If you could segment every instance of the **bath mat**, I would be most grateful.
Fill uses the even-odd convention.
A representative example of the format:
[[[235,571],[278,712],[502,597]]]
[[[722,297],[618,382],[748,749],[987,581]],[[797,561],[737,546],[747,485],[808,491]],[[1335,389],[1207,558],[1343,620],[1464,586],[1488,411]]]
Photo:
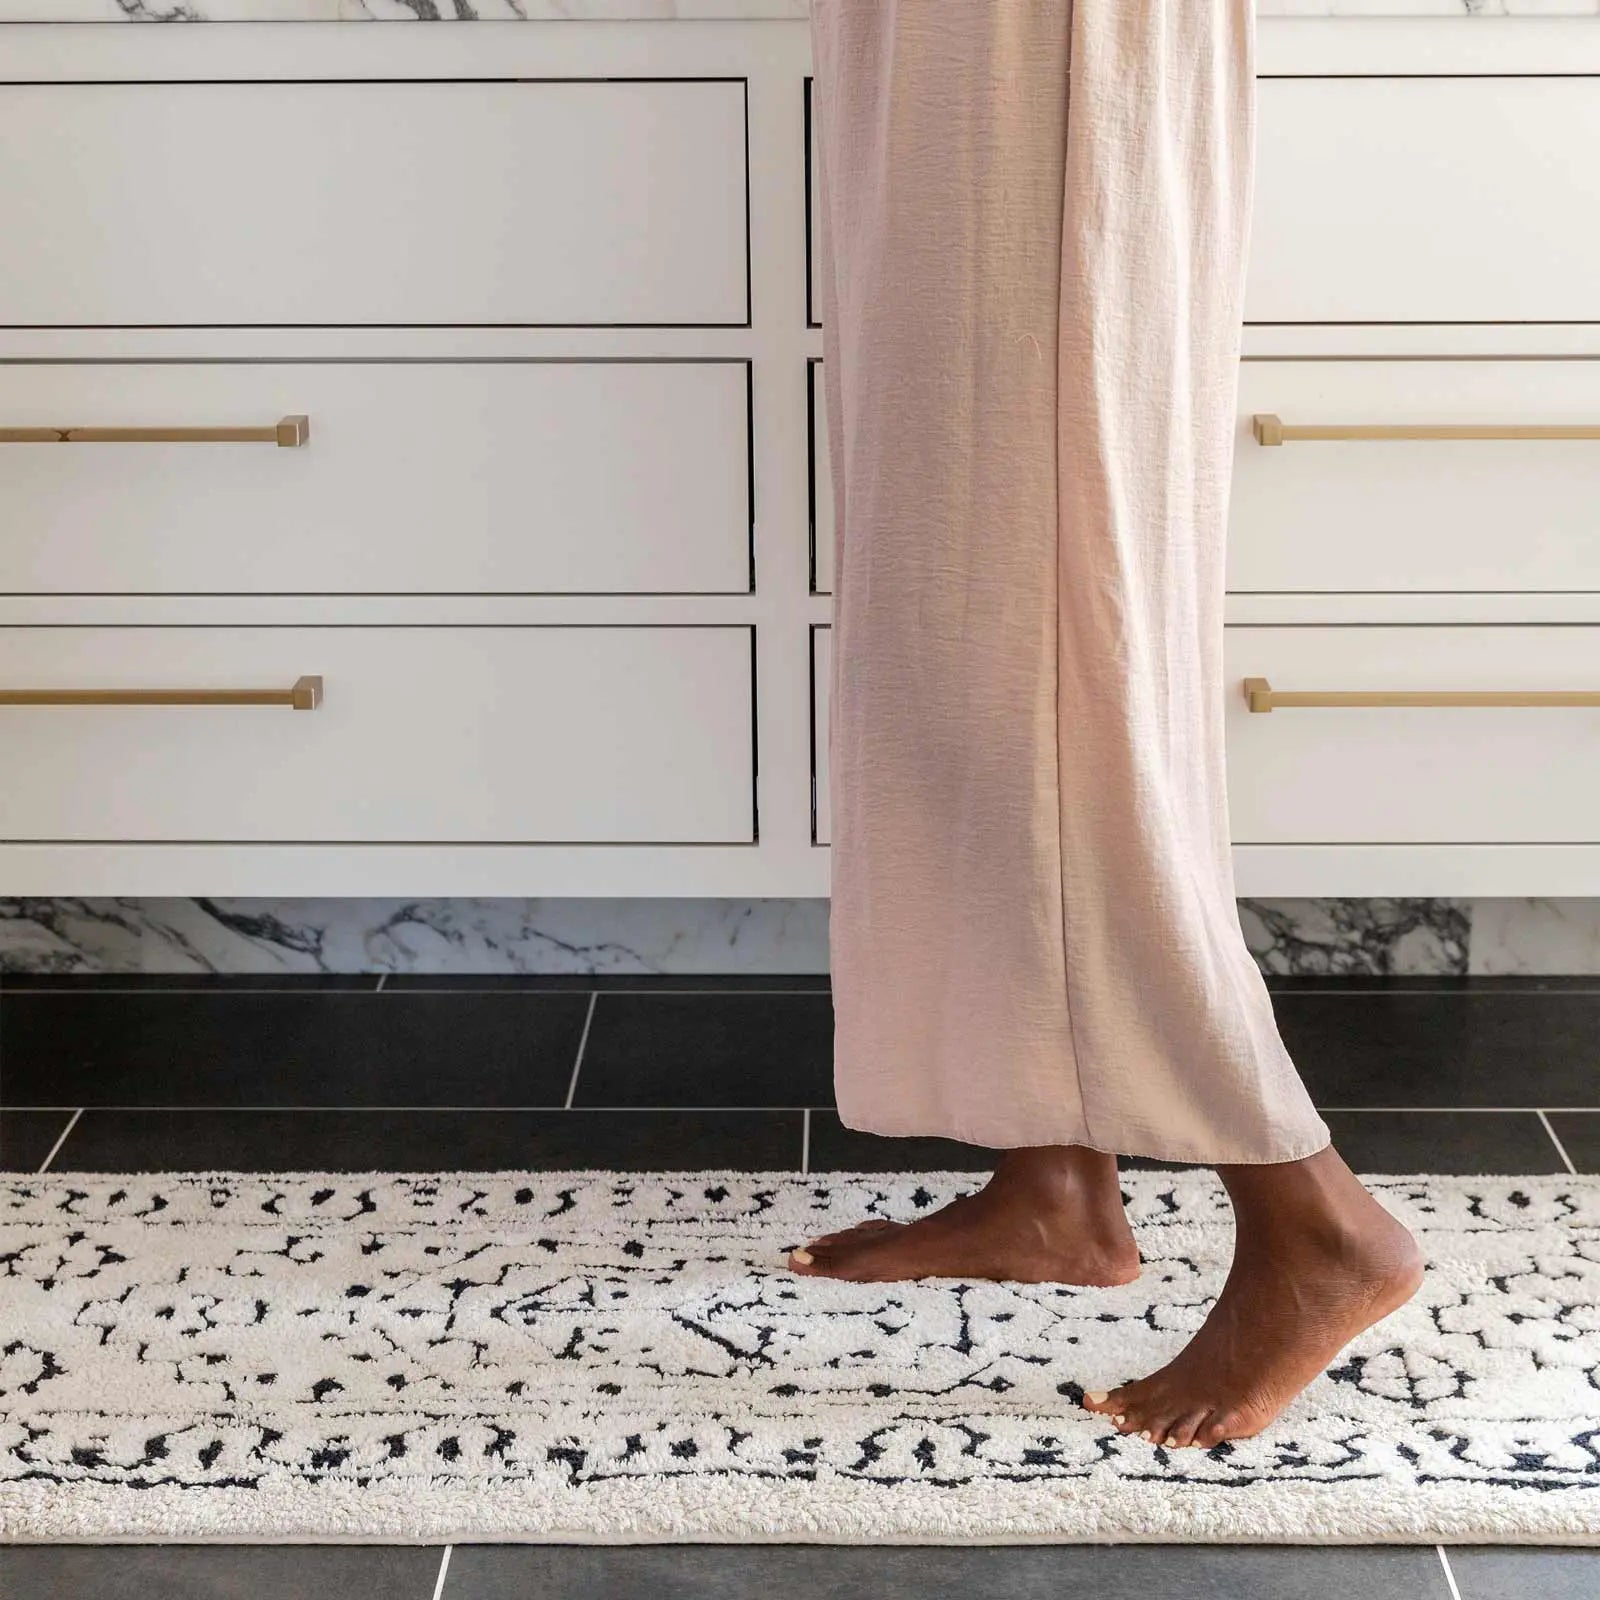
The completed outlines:
[[[1199,1323],[1226,1270],[1230,1213],[1214,1176],[1185,1170],[1123,1176],[1146,1268],[1137,1283],[1112,1290],[960,1281],[859,1285],[796,1278],[782,1268],[786,1248],[866,1215],[914,1216],[974,1186],[971,1175],[619,1174],[36,1176],[0,1179],[0,1534],[6,1540],[1005,1542],[1032,1541],[1600,1541],[1600,1178],[1385,1177],[1372,1181],[1381,1200],[1419,1234],[1431,1268],[1418,1298],[1355,1344],[1264,1436],[1200,1453],[1118,1436],[1074,1400],[1161,1364]]]

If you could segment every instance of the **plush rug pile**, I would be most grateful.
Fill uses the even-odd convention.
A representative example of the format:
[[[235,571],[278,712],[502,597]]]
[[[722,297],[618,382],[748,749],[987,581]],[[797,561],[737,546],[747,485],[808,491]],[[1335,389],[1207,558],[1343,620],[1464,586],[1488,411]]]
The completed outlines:
[[[1225,1197],[1209,1173],[1132,1172],[1123,1180],[1146,1265],[1139,1282],[1111,1290],[958,1281],[862,1286],[793,1277],[782,1265],[787,1248],[868,1214],[910,1217],[973,1185],[964,1175],[586,1174],[14,1176],[0,1180],[0,1539],[994,1542],[1107,1540],[1600,1542],[1600,1178],[1388,1178],[1373,1180],[1381,1200],[1420,1235],[1431,1269],[1416,1301],[1362,1338],[1265,1436],[1204,1452],[1166,1450],[1116,1435],[1075,1401],[1164,1362],[1199,1323],[1224,1274],[1231,1232]]]

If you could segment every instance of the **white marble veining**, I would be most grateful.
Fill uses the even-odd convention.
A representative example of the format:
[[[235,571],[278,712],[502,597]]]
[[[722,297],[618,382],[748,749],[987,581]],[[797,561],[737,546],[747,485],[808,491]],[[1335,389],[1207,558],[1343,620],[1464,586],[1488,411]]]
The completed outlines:
[[[1470,903],[1447,899],[1373,899],[1244,900],[1239,903],[1240,920],[1249,946],[1263,972],[1276,975],[1456,975],[1468,969],[1471,926]]]
[[[0,899],[0,971],[275,974],[312,973],[825,973],[828,969],[828,902],[823,899],[364,899],[172,899]]]
[[[827,973],[829,903],[823,899],[638,899],[344,899],[273,901],[254,899],[0,899],[0,972],[249,973]],[[1600,899],[1450,899],[1290,900],[1241,900],[1240,921],[1259,966],[1270,975],[1600,974]]]
[[[0,21],[92,21],[123,20],[157,22],[265,20],[280,21],[630,20],[804,18],[808,13],[808,0],[0,0]],[[1600,15],[1600,0],[1256,0],[1258,17],[1510,16],[1565,16]]]
[[[1545,899],[1504,899],[1479,900],[1473,906],[1470,971],[1487,974],[1600,974],[1600,900],[1587,898]]]
[[[249,973],[827,973],[828,903],[823,899],[638,899],[483,900],[0,899],[0,972]],[[1240,919],[1256,962],[1269,974],[1402,976],[1477,973],[1583,974],[1600,972],[1600,900],[1322,900],[1242,900]]]

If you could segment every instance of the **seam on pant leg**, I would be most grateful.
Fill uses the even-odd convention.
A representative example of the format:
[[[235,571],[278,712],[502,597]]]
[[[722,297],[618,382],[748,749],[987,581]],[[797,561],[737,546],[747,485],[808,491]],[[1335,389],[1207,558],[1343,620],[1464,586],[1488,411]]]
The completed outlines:
[[[1058,862],[1057,896],[1062,936],[1063,966],[1063,998],[1067,1014],[1068,1041],[1072,1056],[1083,1145],[1094,1148],[1095,1140],[1089,1116],[1082,1057],[1077,1034],[1077,1008],[1073,994],[1072,942],[1067,908],[1068,858],[1062,827],[1064,802],[1061,650],[1065,614],[1061,590],[1063,520],[1061,487],[1062,473],[1062,394],[1061,367],[1065,321],[1063,303],[1068,281],[1064,266],[1065,230],[1073,224],[1067,204],[1070,169],[1068,154],[1072,136],[1073,97],[1071,91],[1072,38],[1078,23],[1076,0],[1068,31],[1068,59],[1064,66],[1068,83],[1062,168],[1062,237],[1058,242],[1057,329],[1054,447],[1056,460],[1055,481],[1056,557],[1054,567],[1056,629],[1054,635],[1055,709],[1053,733],[1056,756],[1056,831]]]

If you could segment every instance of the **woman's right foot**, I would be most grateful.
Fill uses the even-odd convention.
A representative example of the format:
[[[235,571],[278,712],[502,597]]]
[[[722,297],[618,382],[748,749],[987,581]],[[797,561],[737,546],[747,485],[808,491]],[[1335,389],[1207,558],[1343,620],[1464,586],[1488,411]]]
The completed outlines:
[[[1234,1202],[1238,1230],[1234,1261],[1221,1295],[1193,1339],[1165,1368],[1105,1393],[1085,1394],[1085,1407],[1110,1418],[1119,1431],[1165,1447],[1208,1447],[1260,1433],[1355,1337],[1408,1301],[1422,1282],[1423,1266],[1417,1244],[1403,1225],[1371,1197],[1331,1148],[1303,1161],[1275,1166],[1224,1168],[1221,1174]]]
[[[988,1184],[978,1192],[961,1197],[927,1217],[906,1224],[875,1220],[814,1240],[789,1255],[789,1266],[799,1274],[862,1281],[890,1281],[940,1277],[1112,1286],[1131,1282],[1139,1275],[1140,1257],[1123,1209],[1115,1157],[1076,1146],[1004,1151]]]

